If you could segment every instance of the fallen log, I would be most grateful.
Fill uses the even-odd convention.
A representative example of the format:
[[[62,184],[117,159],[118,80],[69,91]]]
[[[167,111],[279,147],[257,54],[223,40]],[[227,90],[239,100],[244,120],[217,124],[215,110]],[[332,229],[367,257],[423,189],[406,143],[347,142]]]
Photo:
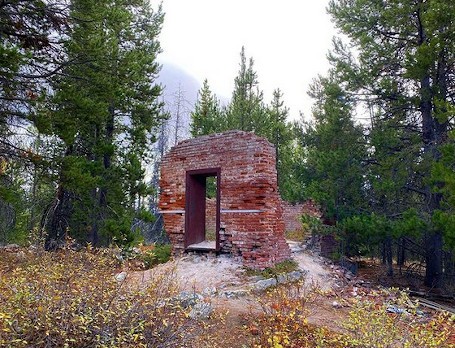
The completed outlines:
[[[418,300],[420,305],[430,308],[435,310],[448,312],[454,314],[455,314],[455,308],[432,301],[424,298],[421,298],[417,297]]]

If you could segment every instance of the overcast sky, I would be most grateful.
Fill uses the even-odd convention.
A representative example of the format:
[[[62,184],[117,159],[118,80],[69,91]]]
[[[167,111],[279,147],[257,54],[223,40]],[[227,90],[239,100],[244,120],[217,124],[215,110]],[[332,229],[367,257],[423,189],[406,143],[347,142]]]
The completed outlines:
[[[239,69],[241,47],[245,46],[247,58],[253,57],[260,87],[264,92],[266,102],[270,101],[274,89],[280,88],[284,94],[285,104],[290,108],[292,119],[298,118],[300,110],[309,116],[311,99],[306,94],[310,81],[320,73],[324,74],[328,67],[326,55],[331,46],[331,39],[335,32],[326,11],[328,0],[163,0],[163,7],[166,14],[163,28],[160,38],[163,51],[160,58],[164,65],[168,64],[178,67],[196,79],[200,84],[206,77],[212,89],[219,97],[225,99],[231,96],[235,78]]]

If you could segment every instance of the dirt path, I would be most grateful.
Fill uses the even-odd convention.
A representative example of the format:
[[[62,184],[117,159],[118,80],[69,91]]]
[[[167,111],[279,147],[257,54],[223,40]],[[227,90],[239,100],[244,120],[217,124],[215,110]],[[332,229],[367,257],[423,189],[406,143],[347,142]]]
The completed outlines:
[[[173,274],[178,283],[179,290],[199,293],[204,296],[205,301],[209,301],[214,309],[219,313],[225,313],[224,325],[216,335],[219,341],[213,346],[224,347],[240,347],[248,342],[251,336],[246,326],[251,313],[259,313],[261,309],[260,300],[261,294],[254,294],[249,291],[254,283],[258,281],[259,277],[250,277],[246,275],[240,259],[226,255],[215,256],[193,254],[179,258],[150,270],[142,272],[135,272],[135,277],[140,276],[141,281],[146,284],[161,276]],[[303,251],[297,244],[291,243],[292,254],[293,258],[298,264],[299,269],[305,273],[305,286],[316,285],[323,290],[331,290],[334,285],[334,272],[323,258]],[[333,326],[334,311],[331,300],[324,297],[323,302],[319,302],[310,309],[309,321],[317,325]]]
[[[206,300],[210,301],[214,308],[228,313],[226,320],[230,322],[230,326],[236,325],[241,326],[245,316],[252,312],[257,312],[261,309],[258,300],[258,296],[249,292],[254,283],[258,281],[259,277],[248,277],[245,272],[240,259],[227,255],[205,255],[193,254],[178,258],[165,264],[160,265],[153,269],[142,272],[134,272],[131,276],[146,284],[161,276],[173,274],[178,283],[179,290],[195,292],[203,295]],[[334,272],[324,259],[319,256],[304,251],[291,241],[292,257],[298,264],[299,269],[305,272],[305,286],[317,285],[321,289],[330,291],[335,284]],[[316,323],[326,323],[333,311],[330,298],[313,308],[310,320]]]
[[[179,284],[179,288],[182,290],[198,292],[204,295],[212,295],[230,290],[234,290],[246,289],[259,279],[256,277],[247,277],[240,258],[223,255],[216,256],[212,255],[201,255],[195,254],[185,256],[143,272],[136,272],[136,277],[141,273],[142,281],[147,282],[151,281],[156,277],[166,273],[174,273]],[[292,254],[294,260],[298,263],[299,269],[306,273],[305,280],[307,284],[316,284],[323,289],[328,290],[333,286],[333,279],[331,269],[325,265],[321,257],[300,250]]]

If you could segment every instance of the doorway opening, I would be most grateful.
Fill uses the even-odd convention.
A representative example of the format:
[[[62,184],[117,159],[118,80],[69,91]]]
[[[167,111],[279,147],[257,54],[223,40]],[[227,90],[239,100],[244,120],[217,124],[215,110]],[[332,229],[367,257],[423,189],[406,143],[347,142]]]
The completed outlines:
[[[186,196],[185,219],[185,250],[214,251],[219,251],[220,247],[220,178],[221,168],[210,168],[208,169],[186,171]]]

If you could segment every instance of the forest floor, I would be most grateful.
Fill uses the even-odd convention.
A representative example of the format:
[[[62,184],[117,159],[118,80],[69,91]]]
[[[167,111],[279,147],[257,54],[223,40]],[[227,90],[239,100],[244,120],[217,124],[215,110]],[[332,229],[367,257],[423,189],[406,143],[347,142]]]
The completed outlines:
[[[439,315],[440,311],[416,304],[406,295],[389,287],[397,284],[406,288],[405,277],[388,278],[384,266],[373,260],[362,260],[357,276],[326,259],[302,247],[301,243],[289,241],[292,252],[294,270],[287,270],[287,281],[279,281],[281,274],[270,280],[269,275],[254,273],[244,268],[241,259],[225,255],[201,254],[195,253],[182,256],[148,270],[137,271],[130,262],[119,261],[115,250],[102,250],[76,251],[68,249],[53,253],[18,247],[0,249],[0,302],[6,305],[0,311],[0,342],[16,342],[18,335],[9,329],[13,321],[3,320],[10,318],[13,312],[29,321],[29,331],[24,330],[23,337],[30,333],[29,339],[37,335],[35,326],[39,324],[43,332],[48,332],[61,322],[52,320],[55,310],[68,311],[68,321],[61,323],[60,329],[66,331],[68,325],[76,332],[82,331],[77,338],[85,333],[87,328],[78,324],[81,314],[70,312],[75,305],[87,302],[99,319],[107,316],[106,325],[124,320],[122,326],[129,327],[128,314],[122,307],[130,293],[139,313],[148,306],[141,307],[141,303],[152,303],[159,318],[150,322],[173,322],[169,338],[174,337],[172,329],[187,335],[187,326],[195,328],[191,333],[193,340],[168,347],[210,347],[230,348],[259,347],[352,347],[356,346],[375,347],[455,347],[455,317]],[[192,317],[193,309],[198,305],[211,308],[208,317]],[[164,299],[170,299],[170,304],[180,301],[182,311],[173,307],[155,306]],[[196,298],[197,304],[183,305],[181,294]],[[433,344],[442,334],[444,344]],[[44,294],[40,301],[35,301],[38,293]],[[36,323],[36,316],[47,320]],[[162,312],[160,308],[167,308],[172,312]],[[57,339],[64,336],[57,330]],[[291,274],[296,277],[289,281]],[[447,307],[455,307],[452,302]],[[106,300],[109,305],[105,311]]]
[[[263,280],[262,276],[249,276],[242,264],[241,259],[225,255],[201,254],[193,253],[173,260],[149,270],[128,272],[128,278],[131,283],[145,286],[166,274],[172,274],[177,279],[179,290],[204,295],[204,300],[210,302],[214,310],[223,314],[225,325],[216,328],[214,346],[221,347],[238,347],[247,346],[252,334],[248,328],[250,321],[247,319],[262,312],[262,303],[265,293],[252,290],[257,281]],[[334,289],[344,291],[346,280],[343,270],[318,255],[296,248],[292,255],[299,269],[305,273],[304,281],[301,287],[306,289],[315,288],[324,290],[326,296],[320,298],[318,302],[310,304],[308,321],[317,325],[323,325],[337,329],[337,318],[346,314],[346,310],[341,307],[336,308],[332,305],[335,297]]]
[[[252,318],[266,312],[267,291],[255,291],[255,283],[263,279],[261,276],[250,276],[243,266],[240,259],[224,255],[217,256],[210,254],[189,254],[158,266],[150,270],[130,272],[129,279],[132,283],[146,285],[164,274],[174,274],[180,290],[200,294],[204,297],[204,301],[209,302],[214,310],[224,315],[224,325],[214,328],[213,339],[213,347],[248,347],[255,334]],[[379,292],[385,285],[385,266],[377,264],[373,261],[365,263],[357,276],[317,254],[302,249],[299,243],[288,241],[291,247],[293,260],[297,263],[298,269],[305,274],[303,281],[298,283],[299,291],[305,296],[311,297],[305,308],[309,325],[324,327],[335,332],[343,332],[342,324],[348,317],[353,304],[358,300],[372,300],[384,303],[389,300],[388,294]],[[433,309],[421,308],[421,312],[429,318],[437,312]],[[317,296],[308,295],[316,290]]]

